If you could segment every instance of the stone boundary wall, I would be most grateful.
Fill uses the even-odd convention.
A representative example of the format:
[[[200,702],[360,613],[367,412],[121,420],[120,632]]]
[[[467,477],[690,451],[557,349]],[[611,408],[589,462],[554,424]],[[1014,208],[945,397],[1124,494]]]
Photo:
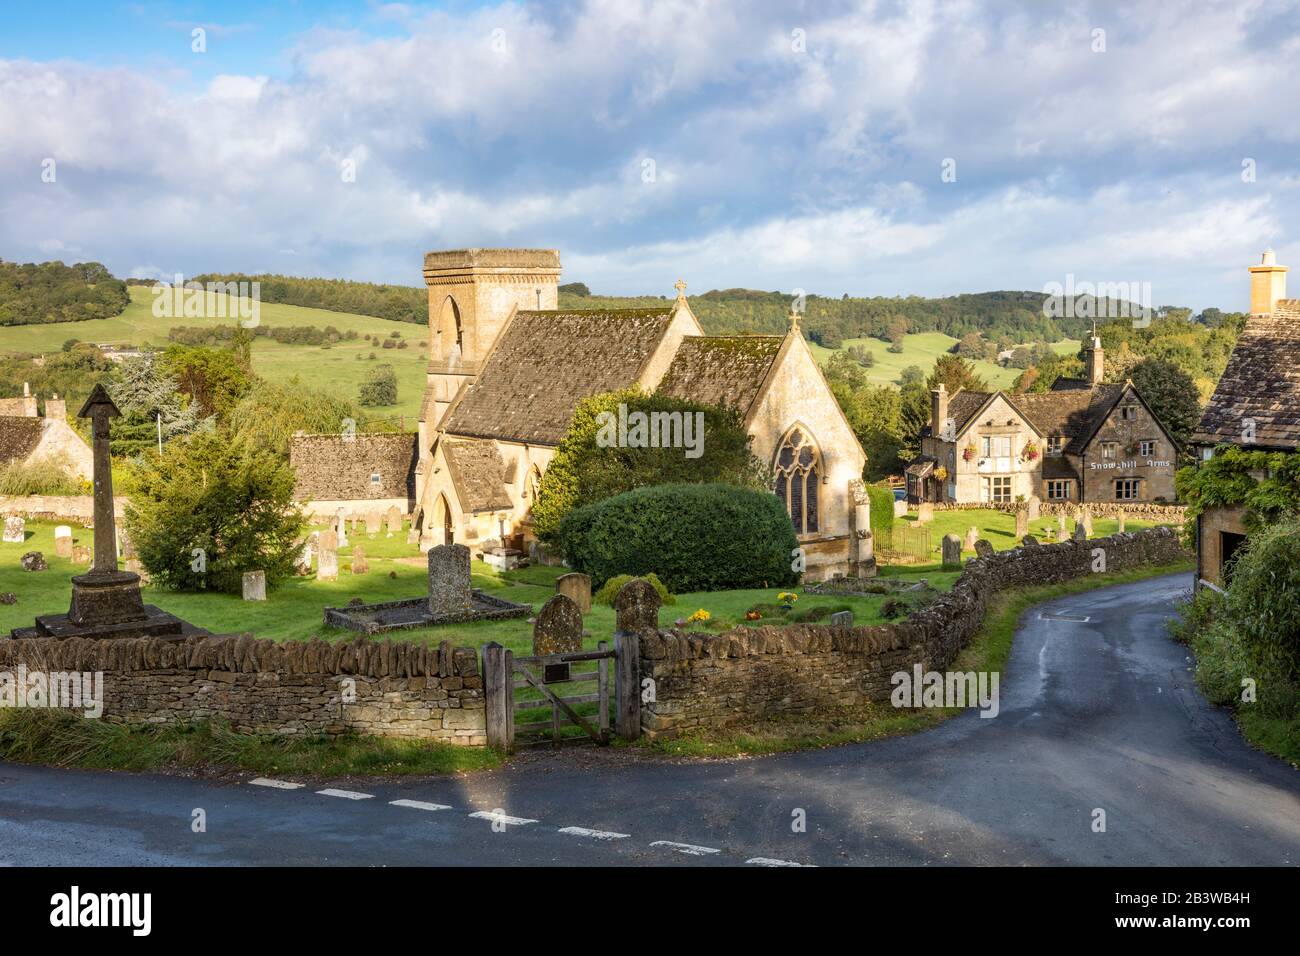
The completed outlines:
[[[44,495],[40,496],[0,496],[0,514],[16,514],[30,520],[40,520],[82,524],[88,526],[93,523],[93,496],[66,496]],[[114,496],[114,514],[117,519],[123,519],[128,498],[124,496]]]
[[[666,630],[640,635],[641,678],[654,679],[655,701],[641,704],[642,731],[647,737],[670,736],[783,714],[802,714],[889,699],[891,674],[919,663],[925,671],[945,669],[980,628],[991,598],[1002,588],[1063,582],[1092,574],[1093,549],[1104,548],[1108,570],[1116,571],[1174,562],[1189,557],[1171,528],[1156,528],[1074,543],[1032,545],[969,560],[953,588],[903,621],[872,626],[839,628],[822,625],[746,628],[710,635]]]
[[[1185,519],[1187,505],[1143,503],[1102,502],[1085,502],[1093,517],[1114,518],[1123,513],[1128,519],[1165,522],[1181,525]],[[995,505],[987,502],[979,503],[936,502],[931,504],[934,511],[998,510],[1013,515],[1017,509],[1015,505]],[[1055,502],[1041,501],[1039,513],[1043,516],[1063,514],[1073,518],[1081,506],[1079,502]]]
[[[167,723],[225,718],[239,732],[285,735],[340,734],[350,731],[373,736],[432,739],[459,745],[486,745],[484,690],[477,652],[474,648],[360,639],[349,642],[259,640],[247,634],[189,638],[181,642],[149,638],[117,640],[0,639],[0,671],[14,672],[20,664],[33,672],[103,672],[104,720],[132,723]],[[343,702],[349,679],[355,682],[355,702]]]

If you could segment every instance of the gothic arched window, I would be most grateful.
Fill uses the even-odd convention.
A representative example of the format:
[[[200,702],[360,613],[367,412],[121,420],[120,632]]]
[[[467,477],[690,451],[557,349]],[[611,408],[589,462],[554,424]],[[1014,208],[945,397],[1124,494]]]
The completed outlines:
[[[775,459],[776,485],[775,492],[785,505],[797,534],[819,531],[819,487],[822,475],[821,456],[813,439],[803,427],[797,426],[789,431],[780,446]]]

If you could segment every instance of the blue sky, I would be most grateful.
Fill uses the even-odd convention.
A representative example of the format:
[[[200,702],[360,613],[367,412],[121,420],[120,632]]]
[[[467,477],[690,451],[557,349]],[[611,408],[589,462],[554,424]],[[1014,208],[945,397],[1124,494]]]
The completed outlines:
[[[1283,263],[1300,264],[1295,222],[1300,211],[1300,12],[1294,3],[1023,3],[724,0],[588,0],[576,3],[303,3],[7,3],[0,36],[0,257],[17,261],[99,259],[122,276],[222,270],[269,271],[417,284],[426,249],[506,245],[559,247],[567,278],[604,292],[669,294],[679,274],[694,291],[739,286],[836,294],[939,295],[995,289],[1041,289],[1050,281],[1151,282],[1155,303],[1244,308],[1247,267],[1270,245]],[[192,50],[193,30],[204,30],[205,50]]]

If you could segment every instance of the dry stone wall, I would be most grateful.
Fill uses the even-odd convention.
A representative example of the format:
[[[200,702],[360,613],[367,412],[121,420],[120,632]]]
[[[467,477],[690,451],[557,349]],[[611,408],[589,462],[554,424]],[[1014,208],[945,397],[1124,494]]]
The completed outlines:
[[[925,671],[945,669],[980,628],[991,598],[1002,588],[1063,582],[1093,574],[1093,549],[1105,549],[1107,570],[1116,571],[1171,563],[1188,558],[1176,534],[1166,527],[1085,541],[1026,547],[971,558],[954,588],[901,622],[861,627],[806,625],[734,629],[720,634],[683,633],[676,630],[651,631],[640,634],[641,677],[654,679],[654,700],[641,704],[642,730],[648,736],[668,736],[787,714],[801,714],[889,699],[891,674],[919,663]]]
[[[0,670],[13,671],[22,664],[31,672],[103,672],[104,720],[134,723],[168,723],[224,718],[239,732],[285,735],[343,734],[350,731],[373,736],[432,739],[459,745],[486,745],[485,705],[477,652],[472,648],[360,639],[349,642],[259,640],[245,634],[202,637],[176,641],[147,638],[122,640],[48,639],[0,640]]]

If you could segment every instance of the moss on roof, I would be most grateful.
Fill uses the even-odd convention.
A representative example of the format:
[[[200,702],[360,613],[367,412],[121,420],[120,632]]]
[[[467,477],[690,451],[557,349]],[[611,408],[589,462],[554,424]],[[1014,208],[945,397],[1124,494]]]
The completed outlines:
[[[687,336],[682,342],[658,389],[658,394],[710,404],[735,407],[742,415],[750,409],[784,341],[782,336],[756,336]]]

